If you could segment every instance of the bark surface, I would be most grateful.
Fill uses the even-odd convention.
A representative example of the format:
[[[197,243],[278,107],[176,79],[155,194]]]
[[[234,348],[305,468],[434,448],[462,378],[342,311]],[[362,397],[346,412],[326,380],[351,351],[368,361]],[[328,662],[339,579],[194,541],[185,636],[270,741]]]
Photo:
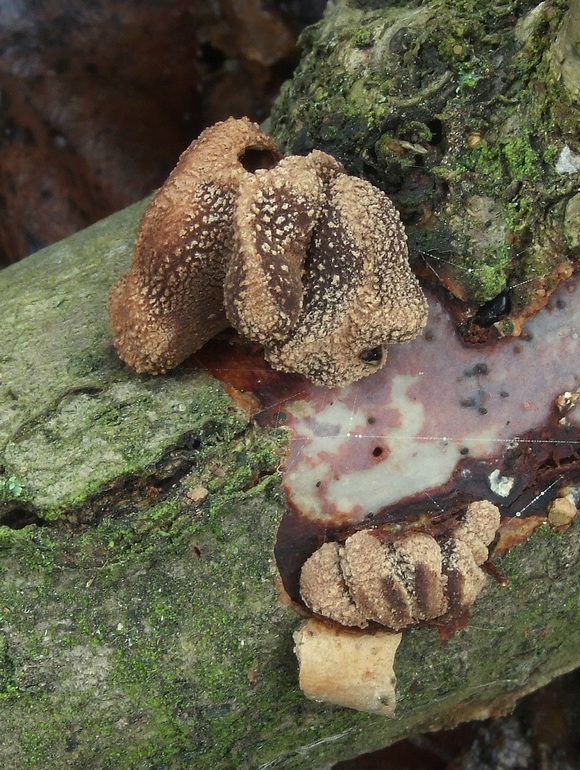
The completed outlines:
[[[337,0],[329,3],[324,20],[302,33],[303,57],[296,74],[283,86],[268,126],[284,152],[300,153],[317,146],[343,161],[351,173],[362,175],[385,191],[394,201],[406,225],[415,268],[433,283],[442,286],[463,303],[459,306],[465,315],[494,300],[503,305],[501,334],[519,333],[522,319],[533,314],[561,279],[566,278],[579,255],[578,140],[579,2],[476,3],[471,0],[387,3],[364,0]]]
[[[413,732],[429,730],[507,710],[516,698],[579,664],[578,524],[559,534],[546,526],[497,561],[510,583],[499,591],[490,580],[474,607],[470,624],[443,646],[433,629],[406,631],[396,656],[397,710],[394,720],[307,701],[300,691],[292,636],[300,619],[279,601],[272,553],[278,524],[285,508],[279,469],[287,439],[286,433],[256,426],[208,373],[186,365],[165,378],[138,376],[122,365],[112,350],[106,307],[109,288],[130,263],[142,203],[5,270],[0,277],[0,715],[0,765],[4,768],[144,770],[151,768],[330,768],[334,762],[383,746]],[[363,20],[385,12],[336,2],[324,23],[365,31]],[[280,104],[274,120],[293,119],[298,97]],[[437,4],[389,9],[389,13],[431,13]],[[344,48],[342,38],[328,26],[327,39]]]

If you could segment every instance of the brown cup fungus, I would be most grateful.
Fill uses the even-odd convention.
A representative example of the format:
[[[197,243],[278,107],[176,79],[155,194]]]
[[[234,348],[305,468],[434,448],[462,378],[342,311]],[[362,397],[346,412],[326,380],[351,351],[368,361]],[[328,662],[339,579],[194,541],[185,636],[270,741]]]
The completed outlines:
[[[247,119],[230,119],[206,129],[184,153],[164,186],[157,192],[141,220],[132,267],[112,288],[109,306],[114,343],[120,357],[139,372],[158,374],[172,369],[230,324],[246,339],[264,346],[264,355],[274,368],[302,374],[317,384],[341,385],[361,378],[384,366],[387,345],[415,338],[426,323],[427,300],[409,267],[406,236],[397,211],[385,194],[367,182],[348,175],[340,163],[317,149],[305,157],[282,157],[271,140]]]
[[[484,500],[469,504],[463,517],[449,535],[437,538],[423,532],[410,532],[401,537],[390,540],[383,538],[379,530],[361,530],[346,538],[345,543],[329,542],[324,544],[305,562],[300,574],[300,591],[303,601],[315,614],[348,626],[364,628],[374,623],[393,631],[399,631],[413,625],[438,619],[449,622],[462,617],[478,595],[485,581],[485,574],[480,567],[488,558],[488,546],[493,540],[500,523],[500,513],[496,506]]]
[[[278,532],[276,559],[286,595],[309,616],[295,636],[302,688],[309,697],[385,714],[394,711],[394,656],[403,630],[417,625],[435,625],[444,639],[467,624],[469,609],[485,584],[483,566],[499,526],[499,504],[505,521],[527,532],[526,519],[547,512],[554,527],[565,528],[576,511],[578,468],[578,278],[563,285],[545,310],[527,324],[525,339],[499,338],[484,348],[467,344],[456,335],[451,316],[434,295],[426,334],[389,352],[390,366],[375,376],[333,393],[261,369],[246,386],[271,402],[276,424],[284,423],[293,433],[282,481],[289,505]],[[301,373],[317,384],[335,385],[355,381],[384,366],[386,345],[416,336],[426,321],[426,301],[408,266],[405,234],[389,199],[367,183],[349,176],[333,158],[317,150],[306,157],[283,158],[271,141],[249,120],[230,120],[206,130],[187,151],[142,218],[132,269],[112,288],[110,308],[115,344],[122,358],[139,371],[157,374],[173,368],[227,325],[263,347],[265,357],[276,369]],[[229,345],[214,373],[227,379],[248,349]],[[299,388],[299,400],[289,404],[277,389],[282,381]],[[204,353],[215,360],[217,345]]]

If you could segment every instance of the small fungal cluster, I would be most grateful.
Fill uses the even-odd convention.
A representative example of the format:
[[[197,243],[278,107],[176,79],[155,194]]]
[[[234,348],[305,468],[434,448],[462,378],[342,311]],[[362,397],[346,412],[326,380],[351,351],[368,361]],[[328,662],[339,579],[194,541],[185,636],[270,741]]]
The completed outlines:
[[[157,193],[142,218],[131,269],[112,288],[109,305],[115,348],[122,359],[138,371],[159,375],[178,365],[222,329],[231,325],[246,339],[263,345],[265,357],[276,369],[301,373],[316,384],[342,385],[373,373],[386,362],[386,345],[413,339],[426,324],[427,302],[409,266],[405,231],[395,208],[383,192],[364,181],[348,175],[338,161],[317,149],[304,157],[282,157],[271,140],[247,119],[230,119],[206,129],[185,152],[164,186]]]
[[[487,500],[470,503],[453,533],[439,539],[423,532],[413,532],[391,541],[383,540],[378,530],[361,530],[347,538],[344,544],[329,542],[321,546],[303,565],[300,578],[300,591],[305,604],[315,613],[346,626],[365,628],[372,622],[394,631],[439,618],[446,622],[461,618],[476,598],[484,584],[485,574],[480,566],[488,559],[488,546],[493,541],[500,523],[499,509]]]

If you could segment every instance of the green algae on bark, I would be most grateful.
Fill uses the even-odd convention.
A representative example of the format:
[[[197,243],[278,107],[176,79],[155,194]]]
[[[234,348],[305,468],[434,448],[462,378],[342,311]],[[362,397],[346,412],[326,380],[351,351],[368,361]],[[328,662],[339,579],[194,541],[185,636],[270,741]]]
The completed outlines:
[[[330,0],[324,20],[302,34],[303,58],[292,80],[286,83],[273,109],[268,127],[284,151],[296,153],[317,147],[337,156],[352,173],[363,175],[390,195],[403,215],[417,268],[474,308],[509,289],[513,316],[527,315],[535,310],[541,297],[571,272],[570,262],[579,256],[566,237],[566,205],[577,190],[577,175],[561,172],[556,162],[563,150],[574,143],[580,112],[578,101],[554,67],[551,52],[568,7],[567,2],[484,4],[467,0],[378,4],[345,0]]]
[[[0,758],[2,768],[110,770],[269,768],[328,768],[338,761],[387,744],[413,732],[446,725],[508,705],[519,695],[579,663],[571,630],[580,622],[575,596],[578,558],[578,525],[560,535],[544,529],[498,562],[511,581],[505,590],[489,580],[468,626],[443,647],[432,629],[418,629],[404,636],[395,664],[399,702],[395,721],[305,700],[299,688],[292,636],[299,620],[279,601],[272,551],[285,505],[279,470],[288,434],[256,426],[236,408],[215,381],[193,369],[153,380],[123,371],[110,346],[105,309],[108,288],[128,262],[140,207],[135,207],[6,271],[0,277],[5,306],[3,377],[3,448],[2,521],[0,528],[0,716],[3,731]],[[99,465],[98,447],[113,447],[106,465]],[[53,468],[37,459],[50,449],[54,454]],[[18,329],[11,321],[17,312],[24,320]],[[110,393],[127,395],[112,404]],[[16,302],[19,292],[30,304]],[[33,437],[42,451],[34,454]]]
[[[2,272],[0,287],[2,354],[0,362],[0,521],[13,510],[24,510],[43,519],[57,518],[64,510],[77,509],[108,487],[109,491],[121,478],[168,475],[171,459],[168,455],[176,446],[203,442],[208,437],[226,440],[245,428],[249,418],[236,408],[220,386],[204,372],[181,372],[170,378],[139,377],[120,363],[112,348],[106,306],[109,287],[131,259],[136,224],[142,208],[140,204],[68,240]]]
[[[270,551],[283,503],[273,474],[251,491],[230,489],[228,502],[219,501],[220,517],[214,517],[206,506],[188,508],[183,495],[150,508],[107,518],[80,535],[47,527],[10,531],[0,541],[0,581],[2,596],[0,703],[4,739],[0,751],[2,767],[50,770],[69,766],[123,770],[141,770],[160,765],[169,768],[329,768],[334,762],[381,746],[418,730],[432,729],[508,707],[515,698],[569,668],[577,653],[573,630],[580,620],[577,601],[561,602],[561,596],[574,596],[579,541],[572,531],[560,536],[543,529],[499,562],[511,582],[506,589],[489,582],[474,609],[470,625],[443,647],[434,629],[418,629],[404,636],[396,661],[398,703],[395,721],[306,701],[299,691],[291,639],[297,618],[278,603]],[[224,457],[216,450],[212,460],[220,465]]]

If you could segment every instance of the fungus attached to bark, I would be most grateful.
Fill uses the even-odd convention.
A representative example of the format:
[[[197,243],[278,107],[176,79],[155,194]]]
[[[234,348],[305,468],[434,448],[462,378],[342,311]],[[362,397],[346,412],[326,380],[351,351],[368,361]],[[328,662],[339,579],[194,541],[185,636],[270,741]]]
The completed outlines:
[[[469,505],[464,515],[451,535],[437,539],[423,532],[411,532],[390,541],[382,538],[379,530],[362,530],[348,537],[343,545],[335,542],[322,545],[303,565],[300,578],[300,591],[305,604],[315,613],[344,625],[365,628],[372,622],[394,631],[439,618],[448,621],[461,617],[476,598],[485,581],[485,574],[480,567],[488,558],[488,546],[494,538],[500,522],[499,509],[488,501],[478,501]]]
[[[395,208],[385,194],[365,181],[347,175],[343,167],[329,155],[316,150],[305,157],[282,158],[271,140],[247,119],[230,120],[207,129],[182,156],[175,170],[154,198],[141,221],[132,269],[113,286],[109,305],[115,346],[121,358],[140,372],[163,373],[180,363],[230,323],[246,339],[263,344],[266,358],[276,369],[301,373],[318,384],[341,385],[376,371],[385,363],[387,345],[415,337],[426,323],[427,307],[425,298],[409,266],[405,232]]]
[[[487,572],[501,586],[513,581],[509,563],[487,563],[489,542],[494,542],[494,560],[528,538],[545,520],[562,533],[577,513],[580,436],[579,360],[580,282],[577,275],[559,287],[544,310],[527,324],[525,339],[499,338],[485,348],[466,345],[455,335],[452,319],[436,297],[430,297],[430,322],[423,337],[391,351],[389,369],[329,396],[318,388],[300,388],[299,399],[280,408],[279,390],[270,391],[277,425],[280,419],[293,432],[283,479],[289,506],[279,526],[275,553],[283,588],[296,608],[310,616],[296,635],[301,684],[306,696],[372,711],[388,689],[386,680],[368,672],[355,645],[359,637],[377,650],[409,629],[408,650],[415,648],[419,626],[431,626],[444,641],[467,625],[472,608],[498,606],[497,588],[484,578]],[[501,500],[502,524],[494,504]],[[510,482],[498,487],[497,478]]]

